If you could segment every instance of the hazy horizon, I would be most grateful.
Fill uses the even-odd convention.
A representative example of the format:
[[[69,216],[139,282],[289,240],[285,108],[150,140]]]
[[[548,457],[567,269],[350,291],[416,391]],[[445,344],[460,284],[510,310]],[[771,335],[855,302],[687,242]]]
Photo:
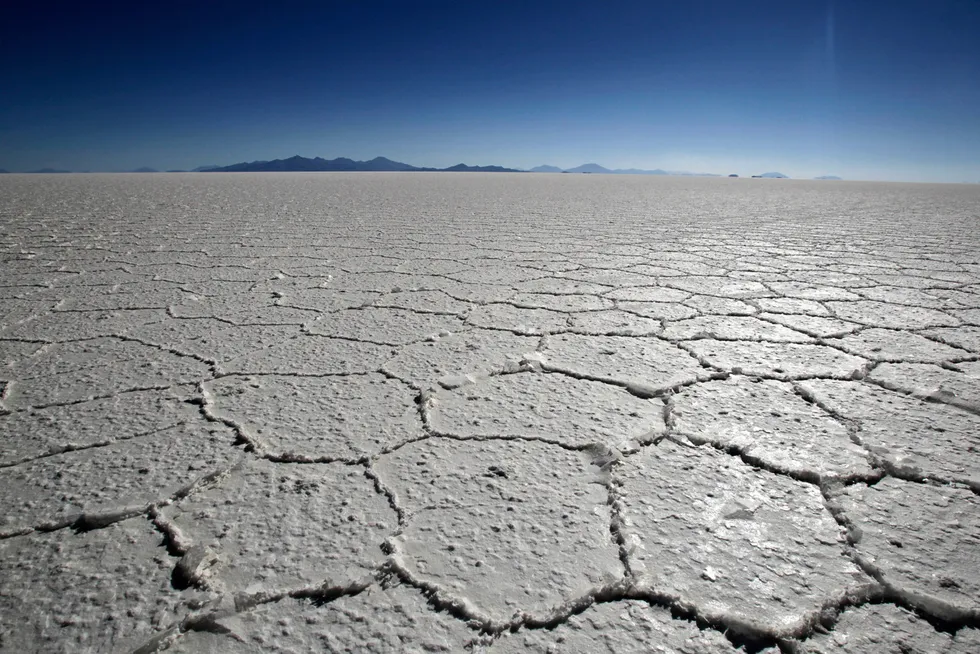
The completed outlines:
[[[0,168],[15,171],[41,169],[125,171],[145,166],[163,170],[302,156],[366,160],[380,156],[418,166],[444,168],[461,162],[527,169],[544,164],[570,168],[592,162],[608,167],[751,175],[775,170],[800,180],[830,174],[853,180],[980,182],[980,125],[974,108],[980,104],[980,3],[951,0],[929,3],[920,0],[792,3],[758,0],[737,3],[709,0],[689,6],[642,2],[595,3],[458,5],[446,2],[290,5],[290,11],[273,11],[259,3],[171,4],[166,9],[110,2],[96,9],[65,3],[11,7],[0,30],[6,60],[18,62],[0,71],[5,100],[0,109]]]

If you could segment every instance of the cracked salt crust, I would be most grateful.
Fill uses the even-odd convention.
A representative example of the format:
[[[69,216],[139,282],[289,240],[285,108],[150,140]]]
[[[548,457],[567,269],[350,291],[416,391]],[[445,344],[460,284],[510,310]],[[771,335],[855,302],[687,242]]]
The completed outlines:
[[[0,417],[0,431],[9,434],[20,434],[19,438],[9,440],[0,453],[0,468],[29,460],[66,451],[98,446],[139,436],[152,434],[174,426],[193,422],[199,419],[199,409],[186,401],[191,398],[192,389],[184,386],[179,393],[172,389],[124,393],[92,401],[17,412]]]
[[[414,312],[464,316],[472,308],[468,303],[458,300],[439,290],[420,290],[416,291],[404,291],[388,293],[372,301],[371,306],[410,310]]]
[[[321,313],[339,311],[371,305],[376,300],[383,296],[379,293],[374,292],[352,291],[329,286],[325,287],[292,289],[279,292],[280,297],[275,299],[279,305]]]
[[[377,471],[407,512],[406,526],[393,541],[395,563],[409,575],[435,592],[441,601],[459,601],[467,611],[490,620],[507,621],[520,611],[542,616],[594,588],[621,580],[623,572],[617,547],[610,533],[606,488],[601,482],[598,469],[586,454],[539,442],[470,441],[464,442],[437,438],[411,444],[378,460]]]
[[[891,474],[910,479],[930,478],[963,483],[980,490],[980,459],[977,455],[976,435],[980,429],[980,417],[952,407],[926,402],[863,383],[828,380],[809,380],[801,383],[801,387],[814,401],[847,419],[854,420],[859,427],[857,436],[880,466]]]
[[[216,623],[225,632],[189,631],[173,641],[166,651],[176,653],[215,653],[242,654],[275,651],[303,652],[316,651],[340,651],[382,654],[393,652],[461,652],[470,644],[481,640],[477,632],[445,613],[437,613],[427,607],[425,598],[416,590],[402,586],[386,589],[374,586],[363,592],[350,596],[343,596],[323,606],[304,600],[285,599],[279,602],[261,605],[249,611],[218,619]]]
[[[88,339],[115,335],[132,326],[160,321],[166,318],[165,309],[135,309],[131,310],[97,311],[55,311],[38,315],[10,326],[0,331],[0,338],[57,341]]]
[[[975,355],[980,355],[980,326],[964,326],[956,328],[938,328],[920,331],[921,335],[933,338],[949,345],[969,351]],[[980,305],[980,297],[975,301]]]
[[[783,325],[790,328],[816,338],[826,338],[843,336],[863,328],[863,326],[837,319],[818,316],[764,313],[760,313],[757,317],[763,320]]]
[[[855,547],[863,562],[889,586],[894,588],[913,605],[926,608],[934,615],[953,620],[976,615],[980,608],[980,581],[976,574],[980,561],[976,535],[980,520],[980,502],[975,494],[963,489],[920,484],[887,477],[873,486],[857,485],[845,489],[836,498],[850,524]]]
[[[612,308],[614,305],[613,301],[593,295],[573,294],[518,293],[508,298],[508,302],[520,308],[547,309],[563,312],[593,312]]]
[[[874,361],[937,363],[960,360],[972,356],[970,352],[943,344],[917,334],[892,330],[872,328],[863,330],[859,333],[826,340],[825,343]]]
[[[193,319],[165,321],[129,329],[125,333],[126,337],[173,351],[215,362],[231,359],[266,348],[295,336],[301,331],[297,325],[260,326],[256,325],[246,326],[233,325],[210,318],[197,318]]]
[[[200,297],[177,304],[173,304],[170,308],[175,318],[219,318],[234,325],[301,325],[316,318],[320,315],[317,311],[308,309],[273,305],[274,297],[270,295],[260,303],[252,301],[244,302],[242,297],[233,295],[226,297]]]
[[[623,386],[636,394],[651,396],[671,388],[694,383],[711,375],[691,355],[674,345],[655,338],[637,338],[622,336],[586,336],[574,334],[562,334],[548,337],[544,342],[542,368],[584,378],[605,381]]]
[[[496,332],[479,329],[470,329],[460,333],[409,345],[399,349],[397,354],[383,364],[384,371],[419,389],[429,388],[442,379],[475,379],[503,371],[520,362],[524,355],[535,352],[540,342],[540,337],[521,336],[506,332]]]
[[[933,309],[883,302],[858,300],[851,302],[828,301],[826,305],[837,317],[870,326],[894,329],[919,329],[959,325],[961,321],[947,313]]]
[[[583,295],[602,296],[610,290],[608,286],[559,277],[544,277],[514,284],[513,287],[518,290],[519,294]],[[605,296],[612,300],[621,299],[610,295]]]
[[[181,424],[144,435],[112,442],[100,447],[91,447],[41,457],[0,469],[0,534],[15,533],[28,529],[67,526],[88,515],[97,521],[100,514],[111,514],[116,511],[140,513],[151,503],[163,502],[200,479],[231,466],[241,454],[231,447],[235,439],[228,429],[206,424]]]
[[[888,363],[877,366],[869,375],[868,379],[887,388],[911,394],[919,398],[953,405],[980,415],[980,361],[968,361],[945,367],[927,364],[907,363]]]
[[[787,314],[817,316],[826,316],[830,314],[829,310],[820,303],[814,300],[810,300],[793,298],[760,298],[754,301],[761,311],[778,314]]]
[[[743,301],[729,298],[722,298],[706,295],[693,295],[682,303],[693,308],[701,315],[749,316],[758,313],[759,309],[755,306]]]
[[[0,646],[9,651],[78,652],[132,651],[155,633],[167,627],[185,613],[185,604],[203,599],[197,592],[179,592],[171,586],[170,579],[174,561],[160,545],[159,535],[145,518],[132,518],[98,530],[76,533],[67,530],[26,535],[0,541],[0,564],[4,571],[0,579]]]
[[[698,310],[692,307],[676,302],[663,302],[657,301],[653,302],[641,301],[618,301],[617,307],[624,312],[656,321],[674,321],[692,318],[699,315]],[[662,332],[662,327],[656,331]]]
[[[528,372],[497,376],[460,386],[451,390],[439,389],[428,400],[429,423],[435,432],[465,438],[538,438],[574,447],[583,447],[597,443],[613,448],[626,449],[659,435],[664,430],[663,405],[659,400],[640,399],[620,388],[595,381],[572,378],[561,374]]]
[[[521,335],[537,335],[562,331],[567,329],[570,317],[564,313],[545,309],[525,308],[510,304],[499,303],[477,306],[467,315],[466,324],[483,328],[508,330]]]
[[[254,377],[226,377],[204,384],[210,403],[210,413],[219,419],[229,421],[244,432],[249,442],[263,453],[285,460],[357,459],[423,436],[413,392],[403,384],[372,373],[350,377],[305,378],[282,375],[266,375]]]
[[[386,345],[314,335],[302,334],[265,349],[252,352],[221,363],[222,370],[229,374],[293,374],[314,376],[365,373],[377,370],[392,353],[392,348]]]
[[[668,278],[664,281],[664,285],[677,289],[697,294],[718,296],[723,298],[740,299],[760,297],[764,297],[772,294],[763,283],[755,281],[740,281],[721,276],[698,276]]]
[[[15,383],[5,398],[5,405],[10,409],[70,403],[103,397],[133,390],[161,389],[180,384],[186,384],[209,375],[209,366],[203,362],[146,345],[116,338],[97,338],[97,339],[49,345],[32,357],[8,370]]]
[[[385,345],[401,346],[435,337],[448,335],[464,329],[464,323],[458,317],[408,311],[401,309],[395,309],[370,307],[341,313],[325,314],[307,326],[310,333]]]
[[[682,389],[672,399],[670,415],[674,434],[685,437],[695,444],[709,443],[724,450],[736,450],[748,461],[803,479],[824,482],[840,479],[870,479],[875,477],[865,450],[852,442],[846,426],[794,393],[792,386],[784,382],[749,380],[742,376],[723,381],[711,381]]]
[[[289,464],[250,459],[208,488],[203,488],[161,511],[164,520],[173,526],[190,547],[204,547],[214,558],[212,565],[198,572],[205,583],[219,592],[259,595],[326,583],[341,585],[369,577],[383,559],[381,544],[395,528],[398,520],[385,499],[379,495],[361,467],[338,464]]]
[[[641,601],[629,600],[597,605],[580,614],[572,616],[552,630],[526,630],[504,635],[487,649],[488,654],[572,652],[613,652],[625,654],[655,652],[689,652],[701,654],[724,654],[738,651],[720,632],[709,630],[701,631],[693,622],[671,618],[670,612],[661,607],[653,606]]]
[[[663,333],[664,338],[675,340],[712,338],[722,340],[732,340],[807,343],[813,341],[811,337],[783,326],[766,322],[754,317],[708,316],[701,316],[690,319],[674,322],[666,326]]]
[[[804,654],[863,654],[869,652],[897,652],[913,654],[927,654],[933,652],[951,652],[953,638],[949,634],[937,631],[911,611],[892,605],[868,605],[845,610],[831,632],[817,634],[801,644],[800,649]]]
[[[157,309],[164,310],[169,306],[183,301],[188,297],[188,293],[175,286],[169,289],[160,289],[161,282],[134,282],[119,286],[104,286],[92,287],[84,291],[73,290],[68,298],[62,301],[56,308],[56,312],[67,311],[85,312],[92,311],[108,312]]]
[[[787,380],[811,377],[830,377],[848,379],[862,372],[868,364],[866,360],[823,345],[791,343],[776,343],[764,341],[729,341],[710,339],[699,339],[684,343],[685,348],[707,365],[723,371]]]
[[[569,332],[601,336],[608,335],[645,336],[659,334],[663,328],[660,320],[635,315],[628,312],[617,309],[573,314],[569,321]]]
[[[622,528],[631,565],[640,586],[657,595],[673,598],[703,618],[722,621],[736,630],[749,629],[777,636],[805,634],[825,606],[872,582],[857,566],[842,555],[845,543],[843,532],[823,503],[821,493],[815,486],[753,468],[710,447],[680,446],[668,440],[627,459],[614,473],[620,493]]]
[[[253,651],[270,649],[624,651],[669,647],[680,651],[875,650],[974,652],[980,648],[975,562],[980,300],[975,188],[945,185],[738,185],[703,179],[501,175],[8,176],[0,181],[0,498],[0,637],[4,648],[32,651]]]
[[[831,300],[859,300],[860,296],[843,288],[832,286],[825,286],[817,284],[812,284],[802,281],[777,281],[769,282],[768,286],[776,293],[781,294],[786,297],[823,302]]]

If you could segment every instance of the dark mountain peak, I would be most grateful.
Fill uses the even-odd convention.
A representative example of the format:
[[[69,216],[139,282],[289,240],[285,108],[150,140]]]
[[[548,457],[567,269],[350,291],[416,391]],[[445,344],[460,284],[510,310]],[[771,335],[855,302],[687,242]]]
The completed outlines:
[[[441,169],[418,167],[381,157],[376,157],[369,161],[358,161],[343,157],[332,159],[325,159],[320,157],[306,158],[298,155],[285,159],[279,159],[268,161],[243,162],[227,166],[202,168],[201,172],[261,172],[362,171],[437,171]],[[461,171],[472,172],[521,172],[517,170],[498,166],[469,166],[465,164],[460,164],[443,170],[457,172]]]
[[[485,166],[471,166],[461,163],[444,169],[444,171],[451,172],[523,172],[516,169],[507,168],[500,166],[493,165]]]
[[[596,163],[587,163],[577,167],[569,169],[565,172],[574,173],[594,173],[607,174],[612,173],[612,171]]]

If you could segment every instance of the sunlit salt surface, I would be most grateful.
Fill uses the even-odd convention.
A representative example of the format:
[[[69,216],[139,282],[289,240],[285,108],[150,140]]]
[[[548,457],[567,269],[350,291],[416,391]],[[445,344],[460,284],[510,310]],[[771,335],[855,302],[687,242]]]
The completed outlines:
[[[12,651],[350,651],[617,652],[762,650],[795,643],[804,651],[978,651],[980,630],[980,186],[580,175],[356,173],[326,174],[11,175],[0,178],[0,353],[0,645]]]

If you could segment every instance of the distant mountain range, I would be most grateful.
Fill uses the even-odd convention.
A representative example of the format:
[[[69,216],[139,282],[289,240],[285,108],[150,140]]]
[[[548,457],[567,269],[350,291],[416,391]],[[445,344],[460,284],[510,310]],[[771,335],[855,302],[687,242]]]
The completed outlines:
[[[9,174],[9,171],[4,169],[0,169],[0,174]]]
[[[712,173],[695,173],[684,171],[669,171],[661,169],[646,170],[633,168],[627,169],[610,169],[595,163],[589,163],[568,169],[562,169],[555,166],[547,165],[538,166],[529,170],[528,172],[537,173],[575,173],[608,174],[649,175],[670,175],[693,176],[720,176]]]
[[[462,163],[446,168],[433,168],[419,167],[381,157],[377,157],[368,161],[357,161],[343,157],[329,160],[318,157],[310,159],[298,155],[290,158],[264,161],[243,162],[221,167],[202,167],[201,172],[309,172],[332,171],[340,172],[349,171],[388,171],[397,172],[420,171],[469,172],[523,172],[517,169],[507,168],[500,166],[470,166]]]
[[[659,169],[648,170],[635,168],[621,169],[610,169],[593,162],[566,169],[551,165],[539,165],[527,171],[495,165],[476,166],[462,163],[445,168],[420,167],[379,156],[367,161],[359,161],[344,157],[325,159],[320,157],[308,158],[297,155],[289,158],[235,163],[227,166],[207,165],[196,167],[189,172],[310,172],[331,171],[450,172],[508,172],[637,175],[659,175],[719,177],[723,175]],[[788,179],[788,175],[778,172],[766,172],[753,178],[777,178]],[[42,168],[28,173],[67,173],[72,171],[50,168]],[[141,167],[130,171],[134,173],[158,173],[157,168]],[[838,176],[827,175],[813,178],[819,180],[841,180]],[[167,170],[168,173],[188,172],[183,170]],[[0,168],[0,174],[10,172]]]
[[[243,162],[225,166],[213,166],[201,167],[195,172],[277,172],[316,171],[426,171],[453,172],[515,172],[560,173],[627,174],[662,175],[712,176],[719,176],[709,173],[693,173],[682,171],[627,169],[609,169],[595,163],[589,163],[568,169],[547,165],[537,166],[529,171],[493,165],[483,166],[473,166],[462,163],[445,168],[420,167],[382,157],[377,157],[368,161],[358,161],[343,157],[334,159],[324,159],[320,157],[308,158],[297,155],[289,158],[266,161]]]

